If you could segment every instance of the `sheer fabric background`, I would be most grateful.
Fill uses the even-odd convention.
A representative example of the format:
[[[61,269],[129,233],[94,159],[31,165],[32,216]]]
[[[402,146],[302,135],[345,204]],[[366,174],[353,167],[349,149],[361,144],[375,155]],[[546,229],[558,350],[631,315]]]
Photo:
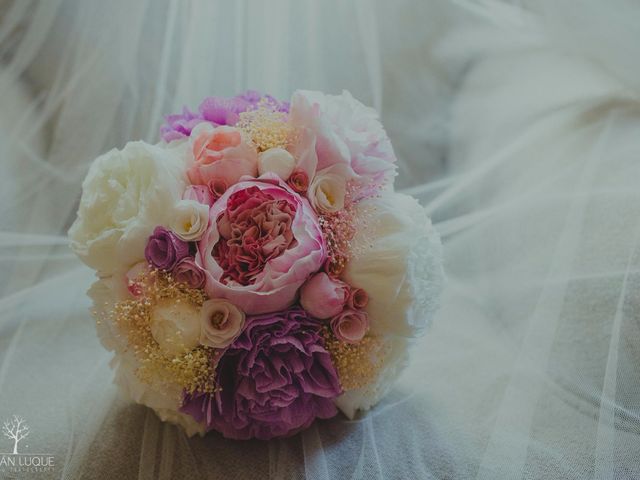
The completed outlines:
[[[141,1],[0,1],[0,419],[21,413],[32,427],[26,451],[48,451],[56,455],[56,470],[39,478],[263,478],[532,478],[621,479],[640,478],[640,189],[640,74],[640,8],[633,2],[581,2],[579,12],[572,2],[540,1],[509,3],[482,1],[321,2]],[[294,438],[266,443],[226,441],[217,434],[191,439],[144,408],[122,400],[112,384],[108,353],[98,344],[85,293],[93,275],[67,250],[65,232],[74,217],[82,179],[93,157],[132,138],[156,141],[161,115],[195,105],[207,94],[231,95],[251,87],[286,99],[296,87],[338,92],[344,88],[380,110],[400,160],[397,186],[421,198],[443,238],[449,280],[441,311],[430,332],[415,344],[413,361],[393,392],[374,410],[353,422],[341,417],[320,423]]]

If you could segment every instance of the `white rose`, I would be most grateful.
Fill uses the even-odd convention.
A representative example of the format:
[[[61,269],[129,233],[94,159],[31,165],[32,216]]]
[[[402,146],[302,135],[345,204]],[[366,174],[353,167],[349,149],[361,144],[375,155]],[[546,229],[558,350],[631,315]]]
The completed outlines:
[[[348,168],[343,165],[336,165],[317,172],[308,188],[307,195],[309,201],[315,210],[320,213],[327,214],[334,213],[343,209],[345,200],[347,182],[350,177],[348,172]]]
[[[350,285],[364,289],[370,300],[365,308],[369,316],[371,332],[385,335],[414,336],[425,327],[438,308],[444,281],[442,262],[442,247],[439,236],[432,226],[422,206],[411,196],[385,191],[381,196],[365,200],[358,204],[358,215],[364,219],[352,242],[352,256],[344,271],[344,277]]]
[[[169,224],[173,207],[180,198],[184,187],[182,168],[182,158],[179,150],[151,145],[141,142],[130,142],[121,150],[114,149],[99,157],[92,164],[82,186],[83,190],[77,218],[69,231],[71,246],[81,260],[104,276],[119,271],[125,271],[136,262],[144,259],[144,249],[146,242],[154,227]]]
[[[190,350],[198,346],[200,333],[200,313],[198,307],[188,302],[182,302],[178,303],[173,300],[168,299],[159,302],[152,309],[150,326],[152,335],[163,352],[169,355],[178,355],[182,353],[186,350]]]
[[[291,153],[282,148],[271,148],[259,154],[258,161],[259,174],[261,175],[268,172],[272,172],[279,176],[282,180],[286,181],[292,173],[295,166],[295,160]]]
[[[204,302],[200,314],[201,325],[200,342],[203,345],[218,348],[224,348],[231,344],[241,332],[245,322],[245,314],[233,304],[223,299],[212,299]]]
[[[170,223],[170,228],[178,237],[187,242],[199,240],[207,229],[209,218],[209,206],[196,201],[187,199],[178,201],[173,212],[173,217]]]

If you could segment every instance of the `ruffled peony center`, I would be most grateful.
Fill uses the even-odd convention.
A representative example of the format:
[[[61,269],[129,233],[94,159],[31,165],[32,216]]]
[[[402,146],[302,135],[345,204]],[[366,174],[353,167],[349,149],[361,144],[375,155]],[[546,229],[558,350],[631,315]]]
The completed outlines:
[[[251,187],[237,192],[230,196],[226,210],[217,218],[217,226],[220,237],[211,254],[223,270],[221,281],[226,284],[233,282],[243,285],[253,284],[268,262],[280,256],[288,249],[296,246],[296,241],[291,228],[296,212],[296,206],[285,200],[277,199],[256,187]]]

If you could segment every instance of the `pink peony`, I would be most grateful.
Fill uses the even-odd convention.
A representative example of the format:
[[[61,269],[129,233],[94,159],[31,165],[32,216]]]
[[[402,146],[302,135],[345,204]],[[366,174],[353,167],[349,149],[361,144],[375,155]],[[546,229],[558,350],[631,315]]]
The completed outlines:
[[[258,160],[257,151],[242,131],[234,127],[223,126],[215,127],[208,123],[201,123],[192,131],[192,150],[194,162],[188,169],[187,174],[192,184],[209,186],[214,194],[224,190],[235,183],[243,176],[247,175],[255,177],[258,172]]]
[[[337,164],[343,164],[351,169],[353,178],[359,186],[359,196],[371,196],[381,187],[392,183],[395,175],[395,155],[389,139],[379,120],[377,112],[354,99],[349,92],[345,91],[340,95],[328,95],[318,92],[298,90],[293,94],[290,109],[290,117],[292,124],[299,128],[308,129],[315,134],[315,151],[317,155],[316,171],[320,171]]]
[[[311,316],[321,319],[326,319],[334,316],[338,314],[342,311],[349,294],[349,289],[348,285],[341,281],[330,278],[326,273],[320,272],[311,277],[302,287],[300,293],[300,302],[302,306]]]
[[[338,339],[344,342],[352,344],[360,342],[364,337],[369,327],[369,323],[367,315],[364,311],[358,310],[353,310],[348,308],[343,311],[331,319],[330,324],[333,332]]]
[[[295,193],[275,175],[267,174],[257,180],[246,180],[231,186],[211,208],[208,230],[198,245],[197,263],[207,272],[206,292],[213,298],[224,298],[241,307],[248,314],[266,313],[284,309],[294,301],[297,291],[310,275],[321,267],[326,257],[326,249],[317,217],[307,201]]]

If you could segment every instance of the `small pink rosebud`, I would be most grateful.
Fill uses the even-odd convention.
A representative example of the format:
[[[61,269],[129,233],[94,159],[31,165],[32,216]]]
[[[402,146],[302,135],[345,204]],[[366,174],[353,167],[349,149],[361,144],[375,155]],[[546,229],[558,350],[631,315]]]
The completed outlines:
[[[364,311],[358,310],[353,310],[348,308],[332,318],[330,322],[331,327],[334,334],[338,340],[351,344],[359,343],[364,337],[369,327],[368,315]]]
[[[311,277],[302,287],[300,291],[300,302],[303,308],[312,316],[319,319],[326,319],[336,315],[341,312],[344,307],[348,294],[348,285],[343,282],[330,278],[325,272],[320,272]]]
[[[309,180],[307,174],[302,170],[296,170],[288,177],[287,183],[295,192],[301,194],[306,192],[308,188],[309,184]]]
[[[347,304],[350,308],[358,310],[365,308],[368,303],[369,298],[367,293],[364,289],[358,288],[351,288],[347,301]]]

